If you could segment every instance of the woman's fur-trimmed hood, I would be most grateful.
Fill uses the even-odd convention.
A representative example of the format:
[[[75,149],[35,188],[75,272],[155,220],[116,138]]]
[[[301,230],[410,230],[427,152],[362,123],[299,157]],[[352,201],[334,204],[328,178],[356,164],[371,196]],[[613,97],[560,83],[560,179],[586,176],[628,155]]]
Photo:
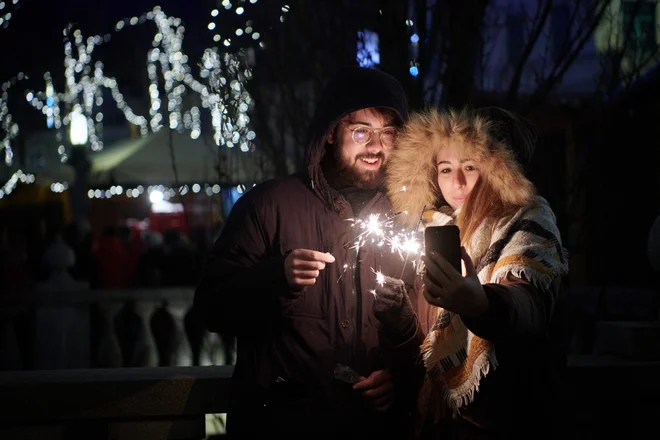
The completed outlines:
[[[489,182],[505,204],[522,206],[532,200],[535,194],[534,186],[525,176],[510,146],[497,141],[494,135],[497,123],[480,115],[478,111],[440,111],[433,109],[423,112],[419,112],[412,115],[399,136],[396,147],[390,159],[387,170],[387,189],[395,212],[401,212],[400,219],[407,227],[415,227],[423,210],[441,207],[446,204],[442,198],[437,182],[436,156],[443,147],[452,142],[471,159],[477,162],[481,178]]]

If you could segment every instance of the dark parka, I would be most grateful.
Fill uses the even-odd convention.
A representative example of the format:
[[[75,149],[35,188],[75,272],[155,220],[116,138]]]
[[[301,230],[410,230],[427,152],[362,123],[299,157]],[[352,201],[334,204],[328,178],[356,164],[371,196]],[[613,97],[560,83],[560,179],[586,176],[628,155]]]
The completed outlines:
[[[342,117],[351,112],[368,107],[394,108],[402,122],[408,117],[406,99],[400,84],[390,76],[372,69],[345,68],[326,88],[310,126],[307,154],[307,172],[265,182],[248,191],[235,205],[212,251],[195,296],[195,307],[210,331],[237,336],[238,352],[234,375],[235,394],[228,420],[228,429],[236,434],[258,429],[268,432],[306,430],[349,432],[362,436],[373,428],[384,429],[383,420],[393,421],[408,410],[399,406],[387,417],[377,414],[361,395],[334,378],[333,371],[337,364],[348,365],[366,378],[373,371],[390,367],[397,373],[396,382],[403,390],[405,374],[394,365],[387,341],[379,336],[379,325],[372,312],[375,269],[388,273],[401,273],[403,261],[388,250],[366,245],[357,253],[350,245],[359,232],[350,220],[354,217],[351,206],[339,192],[328,184],[321,168],[321,161],[328,149],[327,136]],[[300,248],[329,252],[337,259],[322,271],[315,283],[298,296],[292,295],[284,274],[284,261],[290,251]],[[385,194],[378,192],[359,214],[362,219],[372,214],[390,215],[391,204]]]

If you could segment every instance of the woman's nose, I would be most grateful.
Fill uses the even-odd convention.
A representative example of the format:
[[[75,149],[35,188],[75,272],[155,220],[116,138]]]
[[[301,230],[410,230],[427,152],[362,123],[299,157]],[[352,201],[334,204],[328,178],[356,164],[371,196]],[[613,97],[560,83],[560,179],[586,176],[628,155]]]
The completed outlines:
[[[459,170],[456,174],[455,181],[454,180],[455,185],[457,188],[461,188],[465,186],[466,184],[465,173],[464,175],[463,171]]]

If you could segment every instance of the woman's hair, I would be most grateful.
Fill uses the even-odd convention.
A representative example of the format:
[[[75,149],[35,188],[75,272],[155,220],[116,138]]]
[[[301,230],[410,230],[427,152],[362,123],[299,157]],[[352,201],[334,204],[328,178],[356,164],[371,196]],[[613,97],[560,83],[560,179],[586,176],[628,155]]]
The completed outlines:
[[[461,232],[461,242],[464,244],[469,243],[474,233],[481,224],[488,218],[501,218],[515,213],[523,204],[517,204],[507,203],[503,201],[498,193],[488,181],[480,176],[474,186],[461,208],[456,220]]]
[[[442,197],[437,181],[437,154],[452,141],[465,155],[476,162],[480,177],[463,204],[457,219],[461,232],[463,243],[468,243],[477,227],[487,218],[498,218],[514,212],[532,200],[535,194],[535,187],[525,176],[510,147],[497,140],[493,133],[498,124],[477,112],[467,109],[442,111],[431,109],[424,112],[413,114],[401,134],[387,170],[388,177],[387,186],[395,211],[404,212],[403,218],[405,223],[412,225],[422,209],[438,208],[448,204]]]

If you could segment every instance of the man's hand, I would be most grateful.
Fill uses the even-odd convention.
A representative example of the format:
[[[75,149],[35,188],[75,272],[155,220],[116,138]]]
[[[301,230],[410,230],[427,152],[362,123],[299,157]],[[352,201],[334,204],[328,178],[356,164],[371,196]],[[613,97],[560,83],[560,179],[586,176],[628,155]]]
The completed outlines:
[[[488,308],[488,298],[479,280],[471,259],[463,247],[461,250],[466,273],[465,277],[461,274],[444,258],[435,251],[424,257],[426,269],[423,280],[425,285],[424,294],[426,300],[431,304],[448,310],[463,316],[476,317],[484,313]]]
[[[366,378],[362,377],[353,387],[354,390],[361,391],[363,395],[371,400],[376,410],[380,412],[385,412],[393,405],[395,397],[393,379],[389,369],[375,371]]]
[[[290,287],[296,291],[300,291],[305,287],[314,284],[321,271],[325,268],[326,264],[332,263],[336,260],[331,254],[305,249],[295,249],[285,259],[284,267],[286,279]]]

